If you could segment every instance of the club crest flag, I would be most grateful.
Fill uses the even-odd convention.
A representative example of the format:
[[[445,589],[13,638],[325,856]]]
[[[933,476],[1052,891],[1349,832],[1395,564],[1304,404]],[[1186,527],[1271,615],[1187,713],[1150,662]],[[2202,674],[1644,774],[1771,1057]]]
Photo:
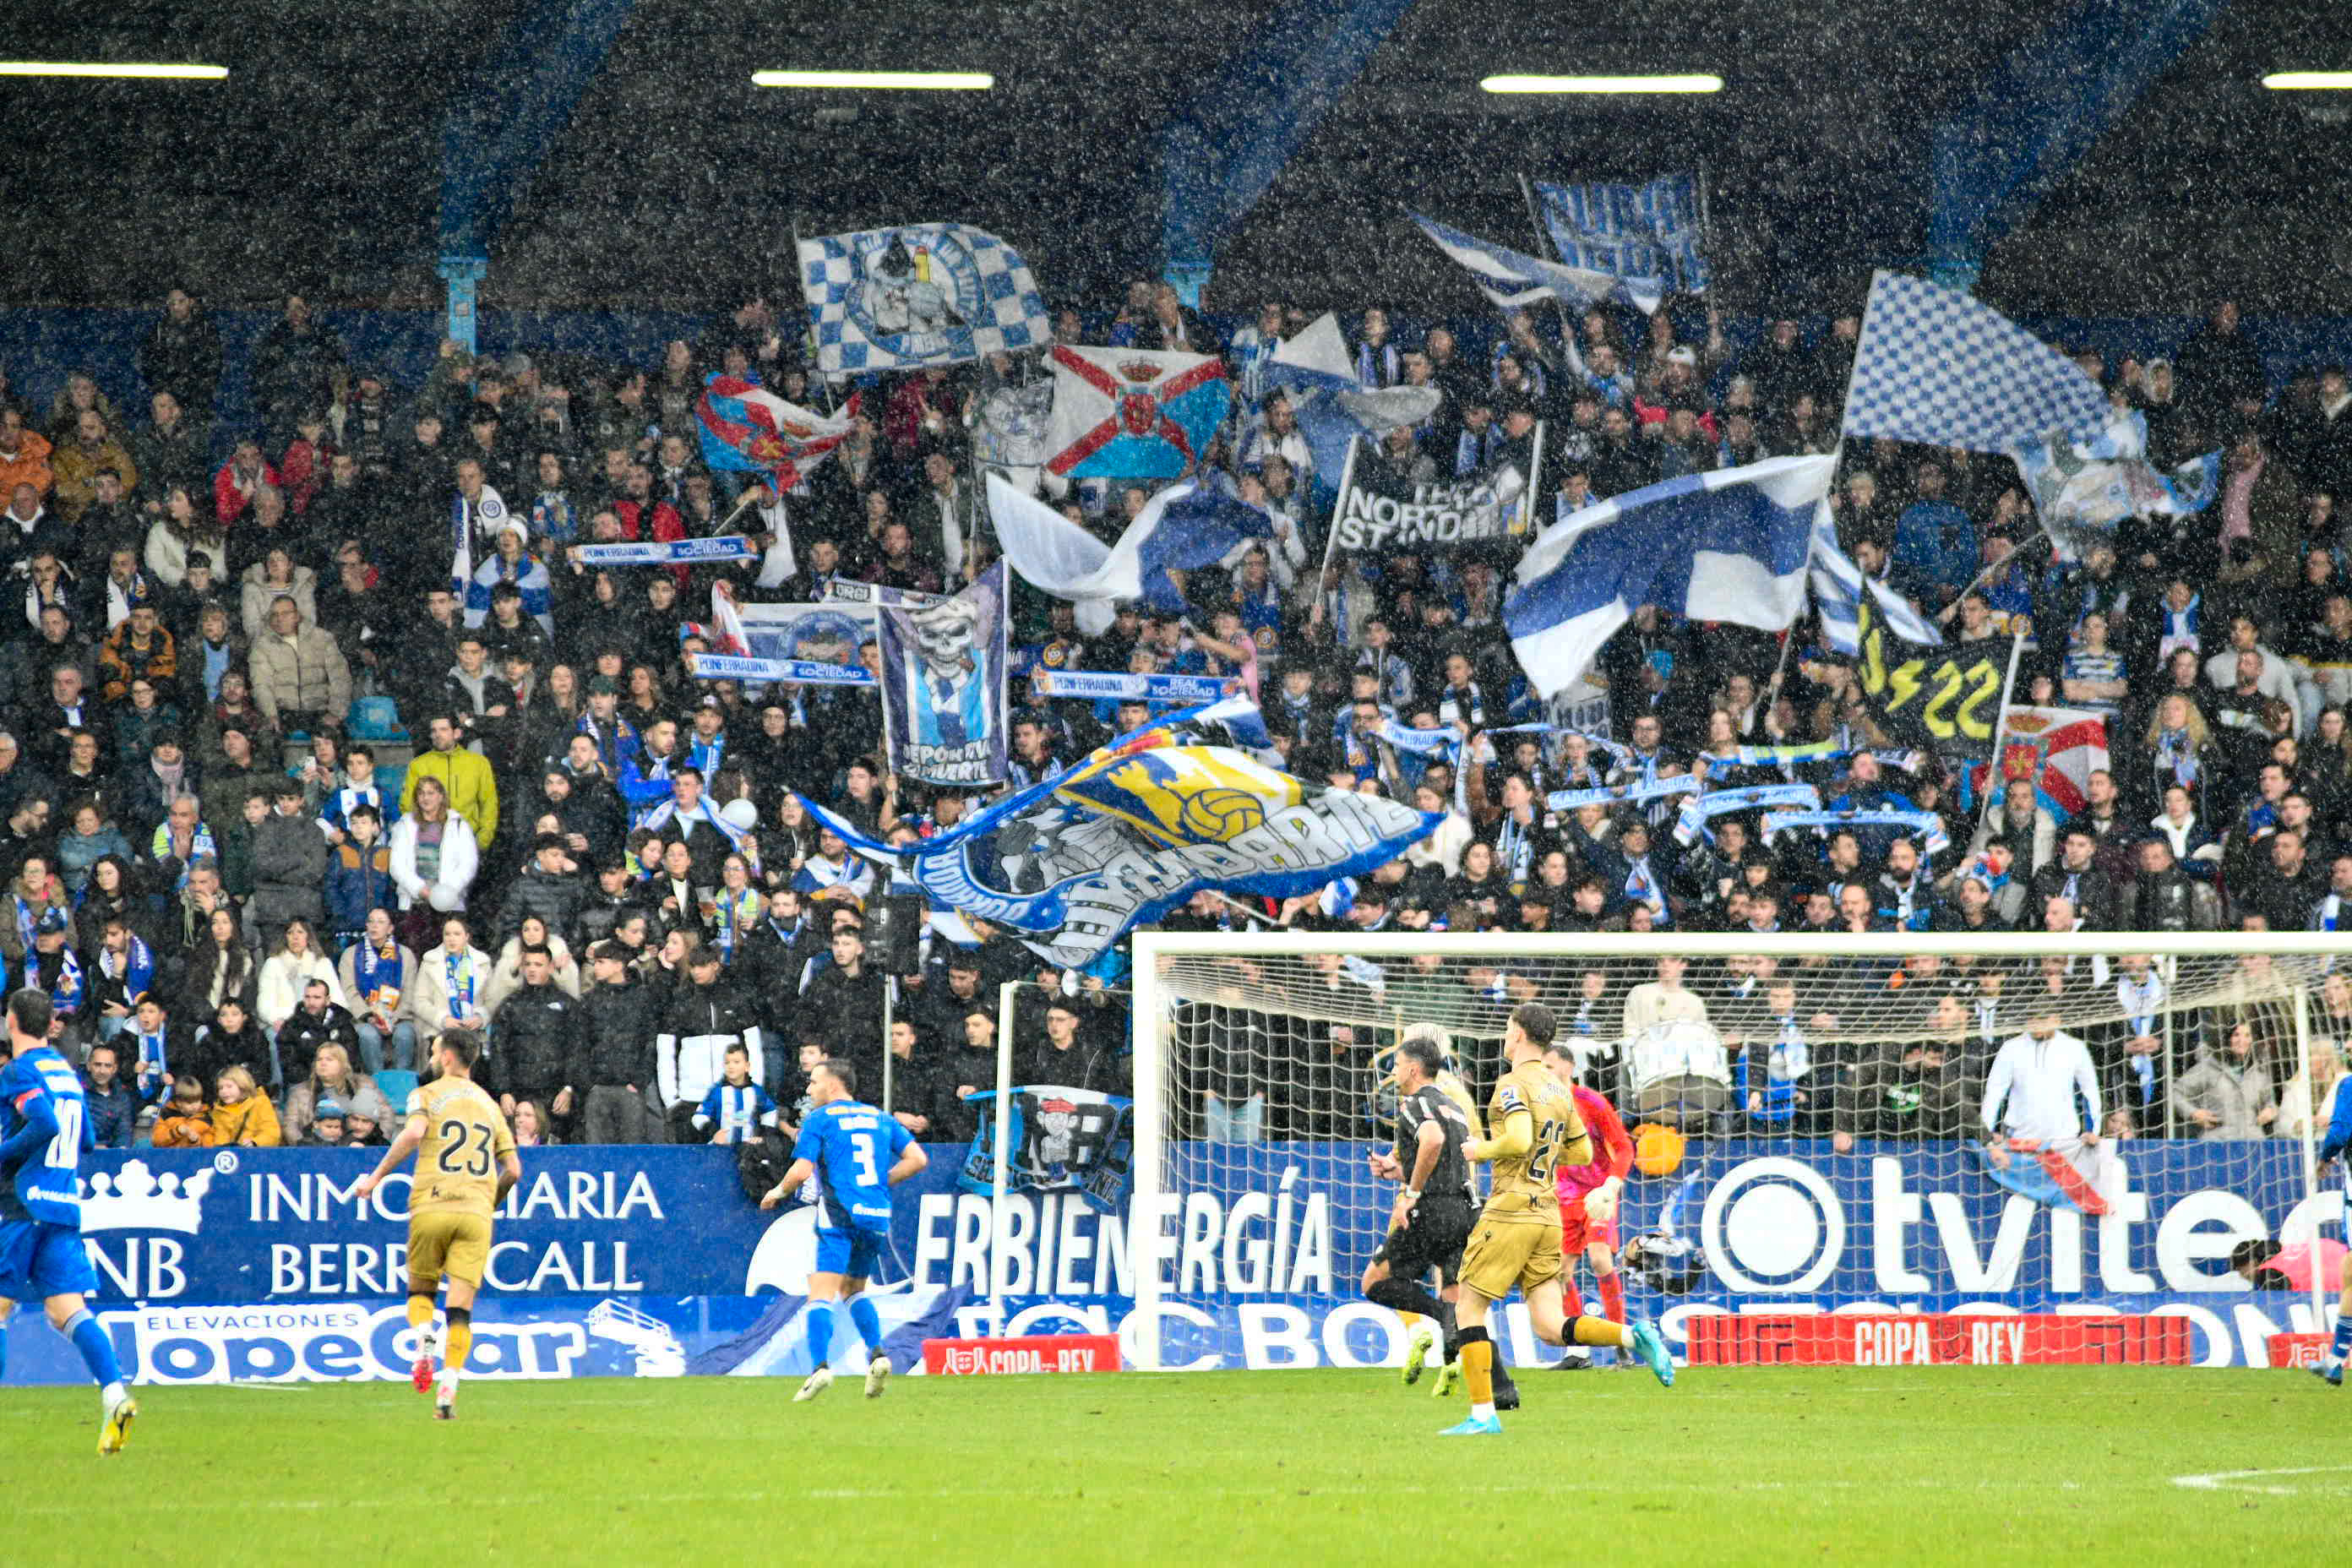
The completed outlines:
[[[1007,760],[1006,690],[1008,618],[1005,613],[1006,569],[1002,562],[954,597],[911,605],[884,604],[877,607],[886,740],[889,767],[927,783],[967,786],[989,785],[1005,777]]]
[[[827,374],[913,368],[975,361],[993,352],[1015,352],[1041,347],[1052,340],[1046,308],[1031,269],[1016,250],[991,234],[957,223],[922,223],[802,239],[797,247],[803,283],[814,324],[819,367]]]
[[[1174,479],[1199,461],[1231,404],[1231,387],[1222,358],[1193,353],[1064,345],[1054,348],[1055,395],[1046,447],[1048,470],[1064,478]]]
[[[801,797],[819,822],[841,835],[854,851],[912,881],[934,904],[1013,929],[1034,952],[1058,965],[1092,962],[1127,931],[1180,907],[1200,888],[1278,898],[1319,891],[1335,879],[1367,874],[1434,830],[1444,818],[1391,800],[1309,783],[1264,764],[1236,745],[1245,702],[1229,700],[1169,716],[1098,750],[1063,774],[1012,793],[946,832],[902,847],[883,844],[817,802]]]
[[[2022,706],[2010,709],[2002,724],[1998,756],[2002,781],[2032,780],[2042,799],[2062,821],[2083,812],[2088,805],[2087,790],[2091,773],[2111,766],[2105,716],[2091,710],[2052,707]]]
[[[759,473],[770,478],[780,492],[793,489],[852,431],[858,406],[855,395],[838,416],[821,415],[791,403],[751,380],[722,374],[709,375],[697,406],[698,428],[704,459],[714,469]]]

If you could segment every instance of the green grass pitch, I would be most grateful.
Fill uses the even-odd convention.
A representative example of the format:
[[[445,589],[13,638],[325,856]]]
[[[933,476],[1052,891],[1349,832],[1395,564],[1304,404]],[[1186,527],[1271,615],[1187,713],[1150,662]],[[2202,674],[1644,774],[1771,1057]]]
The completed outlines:
[[[1313,1372],[898,1380],[875,1403],[848,1377],[817,1402],[795,1406],[785,1379],[469,1384],[458,1422],[443,1426],[404,1384],[147,1390],[128,1451],[98,1458],[94,1394],[79,1388],[0,1392],[0,1428],[10,1436],[0,1560],[9,1564],[549,1562],[1184,1563],[1937,1563],[2336,1561],[2352,1480],[2352,1397],[2299,1373],[2080,1367],[1986,1370],[1688,1370],[1671,1392],[1633,1372],[1527,1373],[1525,1403],[1500,1440],[1435,1440],[1465,1406],[1401,1387],[1393,1373]]]

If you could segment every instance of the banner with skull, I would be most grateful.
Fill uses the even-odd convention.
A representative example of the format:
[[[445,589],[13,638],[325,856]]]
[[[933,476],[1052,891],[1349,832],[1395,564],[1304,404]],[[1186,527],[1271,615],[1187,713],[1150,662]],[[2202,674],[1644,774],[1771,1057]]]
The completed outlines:
[[[1007,771],[1006,681],[1009,663],[1006,570],[1001,563],[962,592],[946,600],[925,595],[920,603],[899,603],[885,590],[877,596],[887,760],[892,769],[926,783],[981,788],[1003,780]]]

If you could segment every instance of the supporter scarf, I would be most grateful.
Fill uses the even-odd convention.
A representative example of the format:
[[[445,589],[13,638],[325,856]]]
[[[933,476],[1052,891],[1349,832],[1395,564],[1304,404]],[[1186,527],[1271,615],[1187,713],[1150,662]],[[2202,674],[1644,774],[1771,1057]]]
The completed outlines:
[[[1547,805],[1554,811],[1572,811],[1587,805],[1612,806],[1648,802],[1700,792],[1704,781],[1688,774],[1670,778],[1654,779],[1630,784],[1593,789],[1557,791],[1546,797]]]
[[[86,998],[85,982],[81,964],[69,947],[60,949],[58,976],[54,985],[44,985],[41,977],[41,954],[36,950],[26,952],[21,983],[27,987],[47,992],[58,1015],[68,1016],[79,1011]]]
[[[1715,816],[1748,810],[1787,806],[1818,811],[1821,805],[1819,791],[1811,784],[1783,784],[1710,792],[1684,802],[1675,831],[1676,841],[1687,847],[1702,837],[1711,844],[1715,837],[1708,825]]]
[[[1882,811],[1794,811],[1768,813],[1763,819],[1763,832],[1768,840],[1783,831],[1803,827],[1825,828],[1884,826],[1907,827],[1919,838],[1922,854],[1932,856],[1951,847],[1940,817],[1929,812]]]
[[[1884,749],[1863,751],[1841,747],[1830,741],[1794,746],[1739,746],[1726,753],[1702,753],[1701,759],[1713,766],[1762,767],[1776,766],[1786,770],[1799,764],[1838,762],[1866,753],[1877,759],[1882,764],[1913,772],[1923,759],[1917,751],[1903,749]]]
[[[32,903],[19,894],[15,900],[16,917],[23,950],[29,954],[35,947],[37,916]],[[158,829],[160,844],[163,829]]]
[[[401,974],[401,964],[397,942],[388,942],[380,952],[373,942],[363,940],[358,944],[354,957],[354,979],[360,996],[373,1004],[384,987],[398,991]]]
[[[466,1017],[473,1014],[477,978],[477,966],[474,951],[469,948],[454,954],[445,953],[445,973],[448,1016],[453,1018]]]
[[[135,1002],[152,982],[154,967],[152,951],[136,933],[129,933],[127,950],[120,958],[110,950],[101,950],[100,963],[101,974],[110,981],[120,979],[123,981],[126,1002]]]
[[[2159,732],[2155,748],[2155,767],[2159,775],[2192,789],[2199,782],[2200,765],[2195,746],[2189,731],[2184,728],[2164,730]]]
[[[751,835],[736,827],[705,804],[698,804],[689,815],[681,815],[674,798],[651,807],[638,821],[638,827],[660,828],[676,822],[683,831],[698,822],[706,824],[726,839],[736,851],[745,856],[754,874],[758,873],[757,852]]]
[[[723,765],[727,746],[724,731],[707,742],[697,739],[687,747],[688,762],[701,772],[706,780],[712,778]]]
[[[163,1032],[152,1035],[138,1032],[139,1063],[134,1078],[149,1086],[145,1091],[150,1099],[162,1099],[167,1094],[172,1079],[167,1057],[167,1037]]]
[[[754,928],[764,913],[764,900],[757,890],[748,886],[737,893],[721,887],[715,890],[713,910],[717,942],[724,963],[731,964],[740,936]]]
[[[706,538],[595,543],[578,546],[580,560],[591,566],[663,564],[754,558],[757,554],[745,536],[731,535]]]
[[[2200,647],[2199,622],[2202,595],[2193,595],[2186,608],[2175,610],[2167,599],[2164,604],[2161,635],[2158,656],[2159,660],[2168,659],[2176,648],[2185,647],[2197,651]]]
[[[1628,861],[1628,871],[1623,889],[1624,895],[1631,901],[1648,905],[1653,910],[1656,924],[1671,924],[1670,910],[1658,880],[1651,868],[1649,856],[1644,856]]]

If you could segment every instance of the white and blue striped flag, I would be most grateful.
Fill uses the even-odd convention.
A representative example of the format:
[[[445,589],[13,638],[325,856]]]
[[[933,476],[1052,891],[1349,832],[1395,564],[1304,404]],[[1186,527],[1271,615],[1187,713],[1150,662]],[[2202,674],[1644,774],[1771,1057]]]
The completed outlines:
[[[2019,444],[2052,436],[2093,437],[2106,426],[2110,411],[2104,393],[2080,367],[2015,323],[1966,294],[1923,279],[1881,270],[1874,276],[1860,333],[1843,426],[1846,437],[1877,437],[2003,455]]]
[[[1840,546],[1828,504],[1817,508],[1812,538],[1811,574],[1815,605],[1824,636],[1834,651],[1851,658],[1860,653],[1860,599],[1865,579],[1859,566]],[[1935,626],[1897,589],[1873,578],[1868,582],[1874,603],[1891,631],[1907,642],[1937,646],[1942,640]]]
[[[1731,622],[1769,630],[1786,629],[1803,609],[1813,518],[1832,483],[1835,455],[1775,458],[1758,464],[1675,479],[1624,494],[1570,515],[1541,534],[1520,564],[1517,583],[1504,606],[1504,621],[1521,665],[1538,689],[1549,697],[1581,677],[1607,639],[1644,603],[1694,620]]]
[[[1546,299],[1558,299],[1580,307],[1605,300],[1620,291],[1621,280],[1607,273],[1562,266],[1486,241],[1410,211],[1407,215],[1441,250],[1472,274],[1479,288],[1499,309],[1509,311]]]

